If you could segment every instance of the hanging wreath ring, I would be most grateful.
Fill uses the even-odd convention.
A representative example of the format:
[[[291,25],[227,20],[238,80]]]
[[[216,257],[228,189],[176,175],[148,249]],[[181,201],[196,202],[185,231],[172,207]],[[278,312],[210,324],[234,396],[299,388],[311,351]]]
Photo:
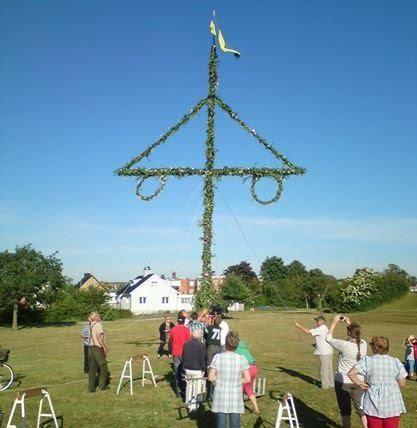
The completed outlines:
[[[147,179],[152,178],[154,177],[144,177],[138,180],[138,183],[136,189],[136,196],[143,201],[149,201],[159,196],[160,192],[161,193],[165,186],[169,178],[165,176],[161,176],[159,179],[159,185],[158,187],[153,194],[147,196],[142,194],[141,192],[141,188]]]
[[[260,177],[252,176],[252,180],[251,184],[250,189],[251,194],[254,200],[263,205],[268,205],[277,202],[281,195],[283,190],[283,178],[282,176],[278,176]],[[276,182],[277,186],[277,188],[275,194],[272,198],[268,200],[264,200],[260,199],[256,193],[256,192],[255,188],[257,183],[261,178],[270,178]]]

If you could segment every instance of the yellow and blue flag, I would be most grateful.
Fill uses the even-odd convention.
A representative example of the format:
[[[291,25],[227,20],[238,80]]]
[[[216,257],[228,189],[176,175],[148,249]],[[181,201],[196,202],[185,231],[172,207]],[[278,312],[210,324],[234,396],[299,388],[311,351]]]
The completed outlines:
[[[226,43],[223,35],[220,29],[221,28],[216,29],[216,25],[214,21],[212,20],[211,20],[209,28],[210,28],[210,31],[213,36],[217,37],[220,49],[224,52],[227,53],[233,53],[235,57],[239,58],[241,54],[236,50],[226,47]]]

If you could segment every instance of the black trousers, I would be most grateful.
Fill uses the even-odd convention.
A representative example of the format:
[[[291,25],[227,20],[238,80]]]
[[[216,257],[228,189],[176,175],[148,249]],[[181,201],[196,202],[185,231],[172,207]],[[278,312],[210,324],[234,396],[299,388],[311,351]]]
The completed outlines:
[[[88,363],[89,357],[89,350],[88,352],[89,346],[85,344],[84,345],[84,373],[87,374],[89,373],[89,361]]]
[[[168,346],[168,354],[171,354],[171,347],[169,343],[167,344],[167,342],[162,340],[160,340],[160,343],[158,349],[157,354],[161,356],[164,355],[165,351],[164,352],[165,345],[169,345]]]

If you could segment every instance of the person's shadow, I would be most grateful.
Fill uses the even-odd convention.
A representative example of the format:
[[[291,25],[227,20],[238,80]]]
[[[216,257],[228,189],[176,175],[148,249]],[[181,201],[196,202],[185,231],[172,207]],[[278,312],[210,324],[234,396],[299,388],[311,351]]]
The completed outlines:
[[[320,385],[320,381],[312,377],[292,369],[279,366],[277,368],[282,372],[283,372],[293,377],[295,377],[313,385],[318,386]]]
[[[339,428],[342,426],[340,424],[335,422],[324,414],[314,409],[303,402],[303,401],[296,397],[293,397],[295,406],[297,413],[299,421],[304,428],[328,428],[330,427],[335,428]]]

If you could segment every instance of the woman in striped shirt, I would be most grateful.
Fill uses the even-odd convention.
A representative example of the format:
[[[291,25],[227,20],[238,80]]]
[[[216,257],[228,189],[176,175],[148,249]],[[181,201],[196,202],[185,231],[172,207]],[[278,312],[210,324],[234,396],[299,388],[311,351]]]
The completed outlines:
[[[351,416],[352,402],[357,413],[360,417],[364,428],[367,428],[367,420],[364,412],[360,408],[363,391],[358,385],[355,385],[347,375],[351,368],[367,354],[367,343],[361,339],[361,328],[359,324],[353,322],[346,316],[336,315],[326,337],[326,341],[335,349],[340,352],[338,367],[335,376],[335,388],[336,396],[342,419],[343,428],[351,428]],[[347,328],[347,340],[333,339],[333,333],[337,324],[342,321],[346,322]]]

